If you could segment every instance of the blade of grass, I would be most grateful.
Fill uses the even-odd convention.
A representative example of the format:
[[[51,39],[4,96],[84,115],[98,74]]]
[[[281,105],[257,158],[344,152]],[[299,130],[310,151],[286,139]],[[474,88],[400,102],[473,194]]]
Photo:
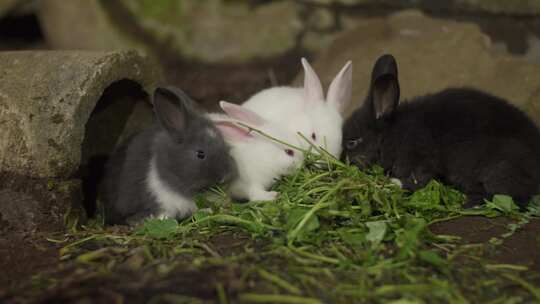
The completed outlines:
[[[317,299],[308,297],[303,297],[287,295],[269,294],[244,293],[243,293],[239,294],[238,298],[240,302],[260,303],[273,303],[296,304],[321,304],[324,303]]]

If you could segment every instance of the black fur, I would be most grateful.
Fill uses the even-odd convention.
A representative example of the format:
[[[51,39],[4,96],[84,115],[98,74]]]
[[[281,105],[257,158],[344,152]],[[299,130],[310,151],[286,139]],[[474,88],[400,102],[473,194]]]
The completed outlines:
[[[523,206],[540,190],[540,132],[537,126],[521,111],[504,100],[473,89],[448,89],[435,94],[423,96],[399,105],[399,88],[396,62],[391,55],[384,55],[378,60],[373,69],[370,91],[363,105],[352,114],[344,125],[343,138],[344,155],[360,167],[376,163],[380,165],[392,176],[401,180],[405,188],[412,190],[422,187],[433,178],[455,186],[467,194],[469,205],[479,203],[495,194],[508,194]]]
[[[172,87],[157,88],[153,96],[154,111],[159,123],[132,138],[112,156],[107,166],[107,170],[103,185],[106,222],[112,224],[130,222],[134,222],[159,212],[160,207],[148,190],[146,183],[151,159],[155,157],[158,174],[163,181],[167,183],[170,188],[186,197],[190,198],[196,193],[212,185],[230,180],[236,172],[236,166],[220,133],[210,120],[202,116],[192,100],[182,90]],[[210,128],[217,136],[211,138],[207,132]],[[200,159],[202,151],[205,159]]]

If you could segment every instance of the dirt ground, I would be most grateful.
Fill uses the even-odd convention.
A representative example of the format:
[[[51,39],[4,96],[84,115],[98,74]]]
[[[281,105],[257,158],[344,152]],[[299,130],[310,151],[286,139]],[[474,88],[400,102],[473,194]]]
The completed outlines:
[[[524,229],[516,233],[506,240],[503,245],[497,247],[494,251],[489,253],[491,258],[495,261],[505,264],[516,264],[527,265],[533,270],[540,271],[540,233],[540,221],[538,219],[527,224]],[[505,218],[491,218],[472,216],[459,218],[454,220],[437,224],[431,227],[433,232],[439,234],[459,235],[465,243],[487,243],[493,237],[497,237],[504,233],[507,225],[510,221]]]
[[[58,248],[54,243],[48,242],[47,238],[61,234],[64,228],[62,218],[71,203],[68,197],[57,196],[54,192],[49,190],[48,181],[41,179],[30,179],[12,174],[0,173],[0,184],[5,188],[27,195],[37,202],[37,210],[30,210],[27,217],[19,217],[20,222],[13,221],[0,211],[0,268],[3,274],[0,278],[0,288],[10,288],[27,279],[30,275],[53,265],[58,261]],[[16,202],[2,201],[4,214],[7,208],[17,208]]]

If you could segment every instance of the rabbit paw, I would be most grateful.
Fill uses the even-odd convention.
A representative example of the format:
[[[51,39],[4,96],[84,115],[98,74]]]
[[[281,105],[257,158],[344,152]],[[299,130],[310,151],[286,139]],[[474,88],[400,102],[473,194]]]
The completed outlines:
[[[274,191],[268,191],[261,190],[257,191],[251,191],[250,196],[250,201],[274,201],[278,194],[278,192]]]
[[[401,188],[403,188],[403,184],[400,179],[396,178],[390,178],[390,182],[400,187]]]

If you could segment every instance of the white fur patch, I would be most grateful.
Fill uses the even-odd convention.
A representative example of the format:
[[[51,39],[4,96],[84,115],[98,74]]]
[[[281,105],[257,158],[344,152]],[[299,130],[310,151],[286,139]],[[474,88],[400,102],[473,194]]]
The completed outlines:
[[[211,128],[207,128],[206,131],[210,138],[216,138],[217,136],[216,132],[212,129]]]
[[[401,188],[403,188],[403,184],[402,183],[399,179],[395,178],[390,178],[390,181],[395,184],[399,186]]]
[[[189,216],[197,210],[195,203],[190,199],[174,191],[160,179],[155,163],[155,159],[152,159],[149,172],[147,178],[147,185],[149,190],[155,198],[162,210],[156,217],[163,219],[164,218],[175,218],[178,214],[182,218]]]

